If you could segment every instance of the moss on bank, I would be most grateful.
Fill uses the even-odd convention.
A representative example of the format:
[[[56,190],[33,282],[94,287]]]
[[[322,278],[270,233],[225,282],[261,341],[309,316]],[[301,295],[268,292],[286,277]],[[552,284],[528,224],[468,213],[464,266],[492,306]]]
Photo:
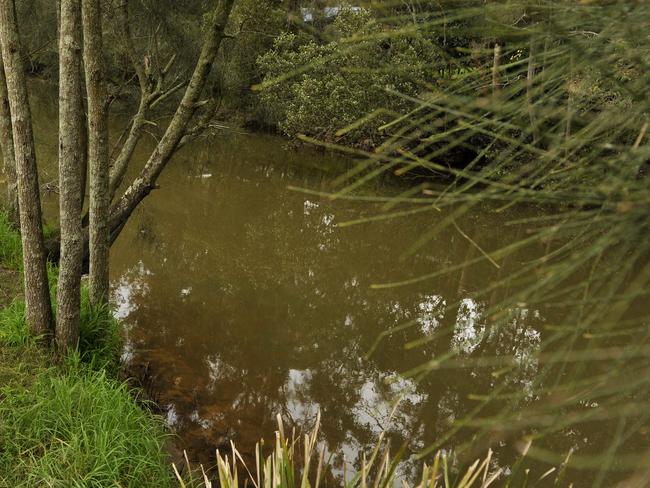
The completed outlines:
[[[80,351],[61,360],[37,345],[29,338],[24,318],[24,302],[21,297],[20,239],[8,224],[7,219],[0,212],[0,487],[42,486],[65,487],[93,487],[122,486],[126,487],[171,486],[172,480],[163,444],[167,435],[161,421],[139,406],[128,387],[117,379],[120,329],[107,308],[97,310],[90,307],[87,295],[83,295]],[[56,273],[53,269],[51,285],[56,285]]]

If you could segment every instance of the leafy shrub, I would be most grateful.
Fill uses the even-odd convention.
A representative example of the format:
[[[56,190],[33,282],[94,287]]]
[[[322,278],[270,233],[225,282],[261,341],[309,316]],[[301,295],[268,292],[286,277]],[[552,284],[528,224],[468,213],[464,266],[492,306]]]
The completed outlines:
[[[391,118],[387,114],[401,111],[411,103],[401,95],[414,96],[419,92],[421,82],[432,78],[438,58],[436,46],[420,32],[394,32],[384,37],[383,27],[373,19],[369,11],[344,8],[334,22],[332,29],[333,41],[320,43],[303,35],[284,33],[276,38],[273,49],[258,58],[258,64],[264,76],[261,95],[262,102],[286,134],[294,137],[301,134],[329,139],[345,134],[345,141],[352,144],[375,145],[381,138],[380,127]]]

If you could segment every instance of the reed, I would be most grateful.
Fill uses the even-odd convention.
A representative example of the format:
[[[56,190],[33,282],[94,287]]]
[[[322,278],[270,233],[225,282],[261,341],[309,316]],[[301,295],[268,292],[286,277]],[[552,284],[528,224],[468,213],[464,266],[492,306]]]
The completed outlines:
[[[235,488],[251,485],[255,488],[315,488],[332,484],[325,476],[330,470],[326,460],[326,448],[318,439],[321,418],[319,412],[312,430],[302,436],[297,435],[295,429],[287,436],[281,416],[277,416],[277,429],[270,453],[265,456],[263,442],[257,443],[254,451],[255,463],[250,467],[232,441],[229,455],[216,451],[216,472],[207,473],[202,465],[196,472],[185,454],[186,469],[182,473],[174,463],[173,469],[180,488]],[[438,451],[430,464],[422,463],[419,477],[414,480],[407,480],[400,473],[399,468],[403,450],[391,456],[390,443],[382,432],[370,453],[363,455],[360,467],[355,472],[347,473],[345,466],[342,478],[334,481],[335,485],[347,488],[383,488],[400,486],[404,488],[485,488],[498,485],[503,486],[508,477],[502,468],[495,467],[492,450],[488,450],[486,456],[469,464],[463,470],[453,467],[453,456],[446,452]],[[545,480],[559,486],[562,478],[562,467],[548,470],[535,477],[527,470],[525,486],[532,486]],[[526,456],[530,444],[522,454],[522,458]]]

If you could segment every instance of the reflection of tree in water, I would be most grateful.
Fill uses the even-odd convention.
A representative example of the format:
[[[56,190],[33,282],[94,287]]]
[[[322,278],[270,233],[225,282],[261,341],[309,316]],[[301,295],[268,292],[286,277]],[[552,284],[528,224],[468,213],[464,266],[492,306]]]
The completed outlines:
[[[120,316],[129,324],[127,345],[135,356],[134,361],[149,362],[157,376],[161,402],[169,407],[168,419],[183,436],[190,451],[203,460],[210,459],[215,446],[233,436],[243,450],[250,449],[261,435],[269,436],[274,429],[274,416],[278,412],[297,425],[307,425],[321,409],[324,437],[330,452],[344,453],[352,463],[361,448],[373,444],[379,431],[388,430],[396,444],[407,442],[412,452],[426,446],[474,407],[467,395],[488,392],[494,386],[493,368],[460,369],[409,380],[397,376],[428,359],[447,354],[472,357],[483,354],[514,356],[519,366],[509,377],[513,387],[527,385],[537,370],[531,355],[541,340],[530,312],[513,308],[511,321],[487,324],[483,311],[490,305],[470,297],[470,290],[479,290],[492,280],[493,272],[480,265],[409,289],[369,290],[370,283],[404,277],[444,264],[463,262],[469,253],[467,243],[455,234],[440,234],[421,252],[402,258],[403,250],[420,235],[412,220],[345,228],[335,227],[338,222],[376,213],[376,207],[324,201],[286,191],[288,170],[272,170],[267,166],[242,167],[235,163],[223,173],[204,162],[198,175],[181,177],[171,174],[176,182],[176,191],[153,196],[146,211],[156,215],[146,226],[159,240],[141,239],[134,224],[120,239],[115,265],[114,295]],[[369,360],[363,359],[381,333],[411,320],[415,325],[386,336]],[[428,339],[422,346],[405,351],[404,343]],[[403,396],[393,418],[389,418],[396,396]],[[143,260],[129,263],[129,249]],[[423,228],[431,224],[425,216],[420,223]]]

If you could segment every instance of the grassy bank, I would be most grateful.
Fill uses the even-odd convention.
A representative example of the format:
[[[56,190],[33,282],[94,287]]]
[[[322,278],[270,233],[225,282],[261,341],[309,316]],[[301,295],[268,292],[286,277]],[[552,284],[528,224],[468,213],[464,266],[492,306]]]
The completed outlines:
[[[43,486],[63,487],[152,486],[171,486],[173,481],[163,446],[166,436],[161,422],[139,406],[128,387],[118,379],[119,330],[108,309],[92,310],[86,296],[83,297],[81,342],[79,352],[61,359],[40,347],[28,336],[24,316],[24,302],[21,297],[21,250],[19,235],[10,228],[4,215],[0,216],[0,487]],[[50,274],[53,291],[56,283],[56,270],[52,269]]]

